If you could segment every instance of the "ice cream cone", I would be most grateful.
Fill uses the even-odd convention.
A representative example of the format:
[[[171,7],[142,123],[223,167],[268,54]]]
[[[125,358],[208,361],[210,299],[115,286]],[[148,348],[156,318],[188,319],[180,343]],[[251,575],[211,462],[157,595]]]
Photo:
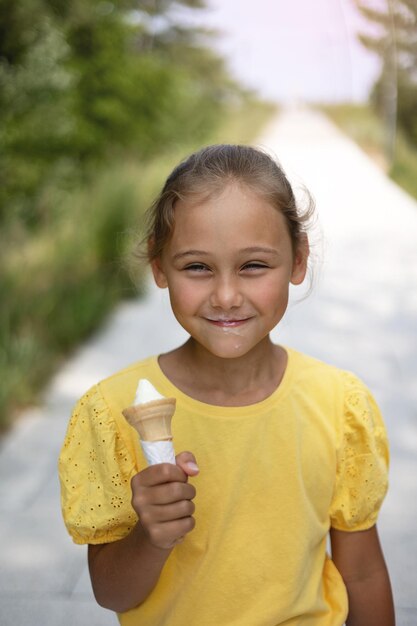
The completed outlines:
[[[171,424],[171,420],[175,410],[176,401],[175,398],[161,398],[163,399],[154,400],[141,404],[137,404],[124,409],[122,412],[127,421],[136,429],[142,441],[150,442],[163,441],[172,441]]]

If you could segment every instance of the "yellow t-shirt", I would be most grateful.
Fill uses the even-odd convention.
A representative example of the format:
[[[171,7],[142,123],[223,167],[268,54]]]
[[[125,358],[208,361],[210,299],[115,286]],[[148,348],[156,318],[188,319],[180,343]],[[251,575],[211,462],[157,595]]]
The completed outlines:
[[[374,524],[387,487],[388,448],[381,415],[368,389],[353,375],[288,349],[288,365],[281,384],[271,396],[261,402],[243,407],[219,407],[193,400],[173,386],[160,370],[156,356],[135,364],[93,387],[79,402],[74,410],[60,458],[63,517],[74,542],[95,544],[122,539],[138,519],[131,506],[130,478],[146,466],[135,431],[127,424],[120,411],[132,403],[139,378],[148,378],[161,394],[178,398],[173,424],[175,452],[190,450],[195,454],[201,473],[191,480],[196,488],[196,528],[173,550],[164,567],[156,587],[141,606],[118,616],[123,626],[267,626],[287,625],[342,626],[347,614],[347,593],[341,577],[326,552],[326,539],[330,526],[345,531],[365,530]]]

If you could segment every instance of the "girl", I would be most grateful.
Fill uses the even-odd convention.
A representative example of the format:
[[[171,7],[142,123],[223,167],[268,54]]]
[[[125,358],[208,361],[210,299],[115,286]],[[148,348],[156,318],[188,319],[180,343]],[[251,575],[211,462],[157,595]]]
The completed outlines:
[[[80,401],[73,414],[60,459],[63,510],[67,527],[75,542],[89,544],[89,567],[95,598],[103,606],[118,612],[122,626],[267,626],[288,625],[348,626],[394,626],[393,605],[388,575],[374,523],[386,491],[388,455],[386,437],[380,413],[368,389],[352,374],[271,342],[269,334],[286,312],[290,282],[298,286],[305,278],[309,249],[305,225],[310,212],[300,212],[285,174],[269,156],[248,146],[210,146],[189,157],[173,171],[151,209],[147,253],[157,286],[168,289],[174,315],[190,336],[186,343],[171,352],[139,362],[95,386]],[[175,465],[163,464],[147,467],[134,432],[120,412],[132,402],[139,378],[147,378],[163,396],[176,396],[177,408],[173,423],[174,444],[179,451]],[[332,558],[325,552],[329,532]]]

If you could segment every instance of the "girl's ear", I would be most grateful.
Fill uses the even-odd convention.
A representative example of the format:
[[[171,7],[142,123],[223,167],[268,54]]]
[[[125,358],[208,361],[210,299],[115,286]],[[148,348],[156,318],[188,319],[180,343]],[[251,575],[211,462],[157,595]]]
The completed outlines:
[[[150,264],[156,285],[160,288],[167,288],[167,280],[164,272],[162,266],[160,257],[156,257],[156,258],[152,260]]]
[[[307,269],[307,263],[309,255],[309,243],[308,238],[306,234],[302,234],[294,257],[293,267],[291,277],[291,283],[295,285],[299,285],[303,282],[306,275]]]
[[[167,282],[163,270],[160,256],[156,256],[150,263],[151,268],[154,278],[155,282],[158,287],[163,288],[167,287]],[[154,250],[155,242],[153,236],[150,236],[147,243],[148,253],[148,257],[151,257]]]

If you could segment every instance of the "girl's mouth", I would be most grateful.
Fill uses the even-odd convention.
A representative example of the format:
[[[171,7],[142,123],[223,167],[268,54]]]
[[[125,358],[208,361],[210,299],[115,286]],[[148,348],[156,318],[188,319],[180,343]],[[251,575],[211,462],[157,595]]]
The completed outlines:
[[[226,319],[215,319],[205,318],[208,322],[216,326],[224,328],[232,328],[239,327],[247,322],[252,318]]]

